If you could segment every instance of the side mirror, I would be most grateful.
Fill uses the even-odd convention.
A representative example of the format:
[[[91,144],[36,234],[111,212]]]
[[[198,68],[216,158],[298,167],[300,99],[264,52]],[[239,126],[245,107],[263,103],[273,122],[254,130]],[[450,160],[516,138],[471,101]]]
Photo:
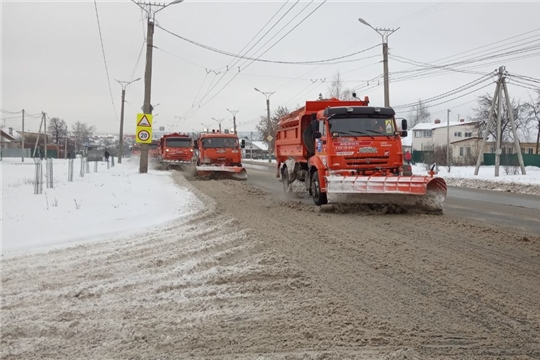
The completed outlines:
[[[408,135],[408,131],[404,130],[406,131],[401,131],[401,137],[407,137]]]
[[[243,149],[245,148],[245,139],[244,141],[242,138],[240,147]]]
[[[320,139],[322,135],[321,134],[319,131],[315,131],[314,134],[314,138],[316,139]]]
[[[403,130],[407,130],[407,121],[406,119],[402,119],[401,125],[401,129]]]
[[[194,140],[194,148],[198,148],[198,140]]]

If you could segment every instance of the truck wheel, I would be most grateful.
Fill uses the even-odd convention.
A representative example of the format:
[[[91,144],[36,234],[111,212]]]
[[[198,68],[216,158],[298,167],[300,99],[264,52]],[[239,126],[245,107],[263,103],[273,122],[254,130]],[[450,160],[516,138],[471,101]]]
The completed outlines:
[[[311,189],[314,202],[317,206],[321,206],[322,205],[327,204],[327,198],[326,193],[321,193],[320,188],[319,176],[317,171],[316,171],[312,174],[311,185]]]
[[[290,193],[290,184],[288,176],[288,171],[286,167],[283,167],[282,170],[282,178],[283,188],[285,193]]]

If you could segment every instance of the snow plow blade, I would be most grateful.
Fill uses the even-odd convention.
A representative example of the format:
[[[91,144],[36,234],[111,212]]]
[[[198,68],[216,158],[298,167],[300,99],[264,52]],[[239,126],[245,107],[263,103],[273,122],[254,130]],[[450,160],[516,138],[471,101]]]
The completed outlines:
[[[196,166],[197,176],[202,179],[214,179],[218,180],[222,179],[247,180],[247,172],[245,168],[236,166],[213,166]]]
[[[432,213],[443,213],[443,204],[447,194],[447,186],[445,180],[439,177],[423,176],[327,176],[326,180],[326,191],[328,204],[364,204],[370,206],[396,206],[408,210],[420,210]]]

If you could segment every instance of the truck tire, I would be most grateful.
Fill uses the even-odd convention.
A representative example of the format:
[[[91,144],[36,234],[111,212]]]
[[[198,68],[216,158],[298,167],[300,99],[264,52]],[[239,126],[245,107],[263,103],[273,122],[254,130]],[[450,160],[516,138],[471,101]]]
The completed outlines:
[[[326,193],[321,193],[320,186],[319,176],[317,171],[316,171],[312,174],[311,181],[311,189],[312,195],[314,202],[317,206],[319,206],[327,204],[327,198]]]
[[[282,169],[281,173],[282,175],[282,181],[284,192],[288,194],[291,192],[290,189],[290,184],[288,175],[288,171],[286,166],[285,165]]]

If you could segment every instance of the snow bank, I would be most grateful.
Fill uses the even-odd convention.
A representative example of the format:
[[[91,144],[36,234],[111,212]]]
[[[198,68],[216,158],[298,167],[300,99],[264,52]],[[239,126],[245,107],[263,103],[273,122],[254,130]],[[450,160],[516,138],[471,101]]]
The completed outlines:
[[[499,171],[499,177],[495,177],[495,166],[481,166],[478,175],[474,175],[475,170],[475,166],[468,166],[452,167],[448,173],[448,168],[440,165],[438,175],[444,178],[449,186],[457,186],[490,190],[523,193],[535,195],[540,195],[540,168],[532,166],[525,167],[526,175],[521,175],[520,168],[500,166]],[[426,174],[426,169],[424,164],[417,164],[412,167],[414,174]]]
[[[55,159],[53,172],[54,188],[46,188],[45,171],[45,163],[43,162],[44,179],[43,194],[35,195],[33,182],[35,167],[33,160],[28,159],[22,164],[19,159],[4,159],[0,166],[0,175],[3,179],[2,190],[2,253],[40,250],[61,244],[101,239],[112,236],[134,234],[143,230],[195,212],[204,205],[187,189],[176,186],[169,172],[159,172],[150,170],[147,174],[138,174],[138,164],[127,162],[108,169],[106,162],[98,162],[98,171],[94,173],[94,164],[90,163],[90,172],[80,177],[80,159],[74,159],[74,182],[68,182],[68,161]]]

